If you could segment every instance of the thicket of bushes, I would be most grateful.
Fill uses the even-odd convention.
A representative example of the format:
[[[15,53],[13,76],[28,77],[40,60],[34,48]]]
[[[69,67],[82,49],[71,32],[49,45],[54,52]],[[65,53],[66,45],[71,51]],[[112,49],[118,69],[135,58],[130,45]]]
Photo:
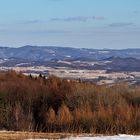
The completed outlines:
[[[42,77],[34,78],[31,76],[25,76],[12,71],[10,72],[0,74],[0,129],[26,131],[54,132],[75,132],[98,133],[140,133],[140,86],[130,87],[126,85],[104,86],[106,85],[99,86],[94,84],[88,83],[84,83],[72,81],[68,81],[52,76],[47,79]]]

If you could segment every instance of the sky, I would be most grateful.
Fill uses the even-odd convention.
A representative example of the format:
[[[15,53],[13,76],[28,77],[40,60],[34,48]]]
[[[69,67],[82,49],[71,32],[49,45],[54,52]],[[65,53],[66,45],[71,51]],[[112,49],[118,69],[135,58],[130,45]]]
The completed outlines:
[[[140,48],[140,0],[0,0],[0,46],[18,47],[26,45],[51,46],[55,46],[70,47],[102,49],[105,48],[115,49],[134,48]]]

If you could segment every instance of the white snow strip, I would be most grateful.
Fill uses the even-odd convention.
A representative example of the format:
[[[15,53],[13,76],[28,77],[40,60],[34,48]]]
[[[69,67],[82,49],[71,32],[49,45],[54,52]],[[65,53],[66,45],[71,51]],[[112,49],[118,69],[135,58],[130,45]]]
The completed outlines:
[[[102,51],[99,51],[97,52],[101,54],[110,53],[110,51],[104,51],[100,50]]]
[[[71,138],[68,140],[79,140],[77,139],[84,140],[140,140],[140,136],[124,135],[121,135],[117,136],[106,136],[92,137],[83,137]]]

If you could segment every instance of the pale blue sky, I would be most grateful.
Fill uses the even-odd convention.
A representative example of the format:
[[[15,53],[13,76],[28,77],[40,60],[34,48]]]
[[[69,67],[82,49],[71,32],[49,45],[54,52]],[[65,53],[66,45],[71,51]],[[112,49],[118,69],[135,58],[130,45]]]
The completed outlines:
[[[47,45],[57,46],[80,47],[95,48],[99,49],[100,48],[140,48],[140,0],[0,0],[0,46],[9,46],[16,47],[26,45],[38,45],[49,46]]]

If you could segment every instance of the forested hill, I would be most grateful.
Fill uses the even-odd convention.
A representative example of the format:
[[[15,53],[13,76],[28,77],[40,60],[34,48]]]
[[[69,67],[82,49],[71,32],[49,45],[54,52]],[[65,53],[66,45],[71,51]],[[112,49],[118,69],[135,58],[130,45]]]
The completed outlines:
[[[84,60],[82,61],[89,60],[101,60],[106,59],[113,56],[114,57],[118,57],[123,58],[130,57],[140,59],[140,49],[126,49],[122,50],[104,49],[100,49],[102,50],[97,49],[79,48],[62,47],[48,46],[28,46],[30,45],[22,47],[17,48],[1,47],[0,48],[0,58],[5,58],[3,59],[12,58],[16,58],[34,60],[34,61],[43,60],[43,61],[55,59],[60,60]]]

